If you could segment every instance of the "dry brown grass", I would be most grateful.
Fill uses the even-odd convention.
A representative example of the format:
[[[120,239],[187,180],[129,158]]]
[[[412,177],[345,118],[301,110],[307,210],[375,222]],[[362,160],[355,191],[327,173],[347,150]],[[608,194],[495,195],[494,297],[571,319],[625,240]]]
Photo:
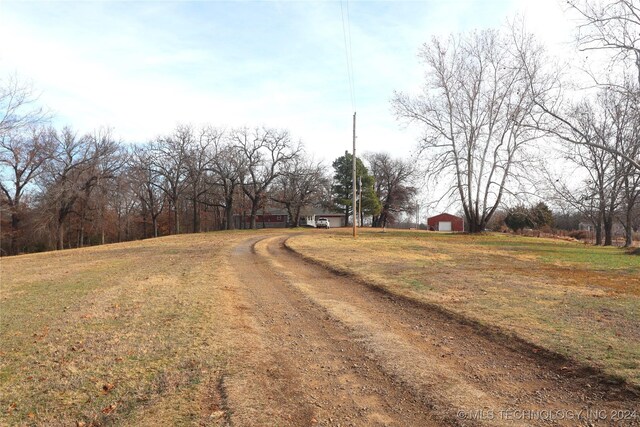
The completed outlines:
[[[213,424],[223,423],[218,385],[222,379],[222,374],[233,353],[233,340],[227,327],[227,318],[231,301],[225,291],[225,256],[229,247],[248,235],[244,232],[219,233],[177,236],[131,243],[8,258],[1,260],[0,316],[0,425],[144,425]]]
[[[240,375],[248,368],[240,360],[258,344],[246,343],[253,336],[233,288],[239,285],[226,256],[231,248],[256,232],[232,232],[177,236],[131,243],[0,259],[0,425],[217,425],[225,423],[224,385],[228,378],[230,388],[253,377]],[[355,242],[343,230],[315,232],[289,240],[291,245],[307,255],[396,292],[436,304],[515,333],[531,341],[598,366],[640,384],[640,315],[639,311],[640,265],[639,257],[616,258],[618,252],[594,250],[580,245],[553,242],[545,246],[540,240],[440,235],[424,233],[363,232]],[[283,233],[277,230],[260,233]]]
[[[438,305],[485,324],[496,326],[536,344],[583,362],[640,385],[640,260],[616,248],[595,248],[581,244],[560,241],[499,235],[472,236],[434,233],[369,230],[362,229],[356,241],[344,230],[296,236],[287,242],[290,247],[308,257],[338,270],[347,272],[395,293]]]

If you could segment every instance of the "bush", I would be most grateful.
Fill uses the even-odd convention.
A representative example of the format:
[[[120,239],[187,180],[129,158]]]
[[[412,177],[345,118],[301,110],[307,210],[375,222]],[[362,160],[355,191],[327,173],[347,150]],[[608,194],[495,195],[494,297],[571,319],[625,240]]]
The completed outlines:
[[[509,210],[504,220],[505,224],[511,229],[515,232],[517,232],[524,229],[533,227],[533,223],[530,218],[530,213],[528,209],[522,205],[519,205]]]
[[[589,238],[589,232],[585,230],[573,230],[568,233],[568,236],[578,240],[585,240]]]
[[[547,234],[555,234],[555,230],[549,225],[545,225],[540,228],[540,230],[541,232]]]

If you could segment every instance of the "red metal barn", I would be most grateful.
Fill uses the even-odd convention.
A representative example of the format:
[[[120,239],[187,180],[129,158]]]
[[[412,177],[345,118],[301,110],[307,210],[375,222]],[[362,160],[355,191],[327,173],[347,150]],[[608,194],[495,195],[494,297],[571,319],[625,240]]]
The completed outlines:
[[[443,213],[429,218],[427,220],[428,229],[432,231],[441,231],[464,232],[464,222],[463,218],[459,217],[447,213]]]

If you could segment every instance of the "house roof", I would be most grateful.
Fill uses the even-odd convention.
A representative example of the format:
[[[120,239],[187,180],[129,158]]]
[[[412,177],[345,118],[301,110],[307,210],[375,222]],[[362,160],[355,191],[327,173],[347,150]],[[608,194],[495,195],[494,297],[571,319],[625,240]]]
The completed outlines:
[[[313,216],[311,215],[320,216],[329,216],[333,217],[338,216],[344,216],[344,213],[336,212],[329,211],[328,209],[316,207],[306,207],[301,210],[301,215],[306,216]]]
[[[288,213],[286,209],[265,208],[263,209],[259,209],[257,213],[259,215],[288,215]]]
[[[256,214],[257,215],[259,216],[266,215],[264,216],[273,215],[288,216],[288,212],[284,209],[276,209],[267,208],[263,209],[259,209]],[[247,209],[244,213],[246,217],[250,216],[250,211]],[[239,213],[234,214],[237,216],[241,216],[243,214]]]

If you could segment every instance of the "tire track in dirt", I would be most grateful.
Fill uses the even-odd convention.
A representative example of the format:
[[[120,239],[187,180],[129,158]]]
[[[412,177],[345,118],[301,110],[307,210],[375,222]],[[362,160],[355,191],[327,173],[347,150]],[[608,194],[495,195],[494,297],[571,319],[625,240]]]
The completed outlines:
[[[428,405],[418,400],[414,394],[381,369],[352,337],[349,330],[289,283],[283,273],[275,270],[270,260],[255,252],[253,245],[258,239],[252,239],[237,247],[229,260],[236,276],[235,289],[243,316],[249,316],[244,349],[240,354],[237,371],[231,374],[227,385],[231,424],[236,425],[289,425],[294,426],[317,425],[399,425],[433,426],[442,425],[431,417]]]
[[[246,368],[257,367],[262,361],[265,372],[253,373],[269,392],[257,398],[269,403],[275,424],[306,425],[453,425],[638,425],[638,418],[612,422],[611,411],[639,409],[638,394],[618,386],[603,383],[602,378],[577,367],[533,353],[528,354],[513,347],[428,307],[393,297],[301,259],[282,246],[287,236],[248,240],[236,249],[230,261],[238,278],[238,294],[249,306],[247,313],[256,324],[254,338],[262,343],[261,348],[250,355],[256,362],[248,362]],[[230,408],[240,417],[244,412],[240,398],[234,406],[233,392],[230,388]],[[552,419],[530,419],[540,411],[553,411]],[[593,419],[593,410],[606,412],[606,419]],[[573,411],[568,419],[556,419],[567,411]],[[533,411],[529,417],[518,411]]]

